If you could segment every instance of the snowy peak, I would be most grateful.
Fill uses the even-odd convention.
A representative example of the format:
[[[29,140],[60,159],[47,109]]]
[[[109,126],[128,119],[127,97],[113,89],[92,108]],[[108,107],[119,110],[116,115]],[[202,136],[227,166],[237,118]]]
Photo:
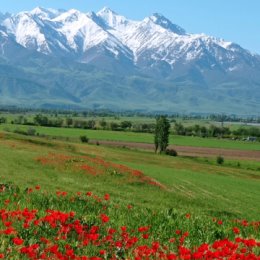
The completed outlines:
[[[97,15],[105,18],[106,17],[111,17],[118,16],[118,14],[114,11],[108,7],[106,7],[102,8],[99,12],[98,10]]]
[[[51,20],[55,23],[56,29],[63,37],[66,46],[70,49],[77,53],[78,52],[82,52],[93,45],[98,44],[106,38],[106,32],[97,24],[91,18],[88,14],[82,13],[74,9],[72,9]]]
[[[98,13],[99,14],[110,14],[117,15],[117,13],[108,7],[106,7],[106,6],[102,8]]]
[[[109,8],[108,7],[104,7],[104,8],[100,10],[97,14],[97,16],[101,18],[105,23],[107,25],[112,28],[117,28],[121,26],[125,26],[130,22],[123,16],[119,15],[115,12]]]
[[[111,27],[107,25],[105,21],[94,12],[92,11],[93,12],[88,12],[86,15],[93,21],[98,25],[105,30],[109,29]]]
[[[41,19],[37,16],[35,16],[29,12],[21,12],[16,15],[13,15],[2,22],[2,24],[6,29],[9,34],[13,35],[17,43],[18,43],[24,47],[30,49],[47,54],[50,52],[49,45],[43,32],[44,25]]]
[[[100,63],[107,59],[118,61],[119,59],[128,61],[135,66],[145,70],[151,70],[158,66],[157,71],[163,70],[165,65],[171,72],[181,65],[185,65],[197,62],[203,69],[207,66],[211,68],[219,67],[224,71],[230,71],[230,68],[243,68],[237,63],[251,64],[251,60],[259,59],[258,56],[253,55],[238,45],[216,38],[201,34],[187,34],[184,29],[173,23],[163,15],[156,13],[146,18],[142,21],[136,21],[130,20],[107,7],[97,12],[84,13],[75,9],[71,9],[66,11],[37,7],[31,11],[21,12],[13,16],[0,14],[0,25],[3,29],[1,34],[11,38],[24,47],[33,50],[49,55],[66,57],[78,62],[89,62],[94,57],[98,56]]]
[[[153,15],[148,18],[154,23],[164,28],[165,29],[170,31],[176,34],[180,35],[184,35],[186,33],[184,29],[177,25],[172,23],[171,21],[162,15],[158,13],[154,13]]]
[[[67,11],[62,13],[53,19],[54,22],[59,22],[64,24],[67,23],[72,23],[79,20],[84,16],[86,15],[84,14],[79,11],[75,9],[71,9]]]
[[[71,9],[52,20],[54,24],[53,26],[62,38],[62,45],[67,55],[69,55],[68,49],[71,52],[72,56],[76,57],[77,61],[83,62],[87,62],[100,53],[110,53],[115,59],[121,54],[129,59],[131,57],[131,53],[115,36],[111,34],[107,31],[107,27],[103,20],[99,17],[93,12],[87,13],[83,13],[75,9]],[[98,50],[94,55],[92,49]],[[91,51],[91,55],[89,54]]]
[[[58,16],[59,15],[64,11],[60,10],[57,10],[49,8],[36,7],[35,9],[34,9],[30,12],[29,13],[35,16],[36,16],[41,19],[52,19]]]

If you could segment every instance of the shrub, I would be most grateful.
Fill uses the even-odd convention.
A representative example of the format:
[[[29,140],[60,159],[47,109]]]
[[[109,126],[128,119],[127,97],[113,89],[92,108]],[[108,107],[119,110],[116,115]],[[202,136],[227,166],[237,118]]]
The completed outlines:
[[[28,128],[27,133],[27,135],[31,136],[35,136],[36,134],[36,129],[32,128]]]
[[[89,142],[89,138],[86,136],[80,136],[80,139],[82,143],[88,143]]]
[[[16,128],[13,132],[17,134],[26,135],[28,135],[27,131],[17,128],[17,130]]]
[[[220,156],[219,155],[216,159],[217,164],[222,165],[224,162],[224,157]]]
[[[0,125],[2,123],[6,123],[7,121],[8,120],[4,117],[0,117]]]
[[[166,156],[167,155],[176,157],[178,155],[176,150],[174,149],[166,149],[165,154],[166,152]]]

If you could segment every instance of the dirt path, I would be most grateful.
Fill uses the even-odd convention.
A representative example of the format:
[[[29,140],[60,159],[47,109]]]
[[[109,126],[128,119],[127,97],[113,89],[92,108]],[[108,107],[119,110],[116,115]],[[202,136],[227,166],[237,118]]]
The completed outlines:
[[[168,147],[173,148],[177,151],[179,155],[187,156],[204,157],[215,157],[219,155],[223,156],[226,158],[235,159],[252,160],[259,161],[260,163],[260,151],[240,150],[229,149],[215,148],[200,147],[186,146],[171,145]],[[91,143],[95,144],[97,142],[102,145],[105,145],[117,147],[125,147],[130,148],[150,150],[154,150],[154,144],[142,143],[127,142],[115,141],[91,140],[90,144]]]

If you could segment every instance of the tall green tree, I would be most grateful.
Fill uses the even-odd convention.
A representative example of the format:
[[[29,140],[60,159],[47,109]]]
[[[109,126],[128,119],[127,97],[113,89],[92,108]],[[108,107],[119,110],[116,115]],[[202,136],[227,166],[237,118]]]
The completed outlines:
[[[170,124],[166,116],[160,116],[156,118],[155,134],[154,139],[155,148],[155,152],[160,152],[158,153],[165,152],[167,147],[169,143],[169,136],[170,128]]]

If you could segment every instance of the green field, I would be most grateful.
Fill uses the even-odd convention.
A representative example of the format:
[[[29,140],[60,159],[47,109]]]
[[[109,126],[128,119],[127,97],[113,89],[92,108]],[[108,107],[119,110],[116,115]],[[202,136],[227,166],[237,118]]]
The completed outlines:
[[[259,228],[260,200],[260,176],[259,163],[247,160],[238,161],[225,159],[224,165],[219,165],[211,158],[188,157],[160,155],[153,152],[88,144],[77,141],[79,135],[87,133],[95,136],[99,133],[107,134],[106,138],[124,138],[128,140],[136,136],[141,140],[144,135],[149,141],[150,135],[116,132],[50,128],[40,127],[36,129],[50,135],[35,137],[0,131],[0,209],[1,213],[0,224],[0,258],[17,260],[44,259],[112,260],[116,259],[143,260],[154,259],[158,260],[189,259],[211,259],[212,251],[221,256],[216,259],[234,259],[238,256],[246,258],[249,254],[252,259],[260,254],[258,243],[260,236]],[[195,137],[195,143],[202,141]],[[69,133],[74,136],[71,140]]]
[[[89,130],[69,128],[59,128],[36,126],[31,127],[36,129],[37,133],[48,136],[52,137],[69,139],[72,141],[79,141],[79,137],[83,135],[87,136],[93,140],[106,140],[119,141],[132,142],[149,143],[153,143],[154,138],[153,134],[145,133],[124,132],[118,131],[96,130]],[[238,141],[221,139],[211,138],[205,138],[185,136],[178,136],[170,135],[170,144],[175,145],[202,147],[222,148],[229,149],[252,150],[260,150],[260,142],[254,142]],[[30,128],[29,126],[10,124],[0,124],[0,130],[6,130],[13,131],[16,129],[26,130]]]
[[[252,162],[252,170],[246,169],[250,164],[249,160],[245,167],[241,166],[240,168],[230,165],[219,166],[203,161],[180,157],[174,158],[163,155],[156,155],[150,152],[136,151],[125,149],[102,147],[93,145],[56,141],[48,140],[44,138],[32,138],[11,134],[4,134],[0,141],[0,160],[1,170],[0,175],[2,182],[13,182],[22,187],[39,184],[46,189],[53,191],[66,188],[70,192],[91,190],[99,194],[108,192],[119,201],[157,209],[174,208],[187,212],[196,212],[213,216],[224,215],[235,217],[246,217],[250,219],[256,219],[259,215],[260,201],[260,173]],[[124,176],[103,175],[99,176],[86,175],[81,172],[61,167],[43,166],[35,159],[40,156],[45,156],[50,153],[78,156],[87,155],[94,157],[101,157],[107,161],[125,165],[140,170],[147,176],[151,177],[163,186],[163,188],[155,187],[138,182],[128,183]],[[55,131],[57,129],[47,129]],[[76,130],[64,129],[70,131]]]

